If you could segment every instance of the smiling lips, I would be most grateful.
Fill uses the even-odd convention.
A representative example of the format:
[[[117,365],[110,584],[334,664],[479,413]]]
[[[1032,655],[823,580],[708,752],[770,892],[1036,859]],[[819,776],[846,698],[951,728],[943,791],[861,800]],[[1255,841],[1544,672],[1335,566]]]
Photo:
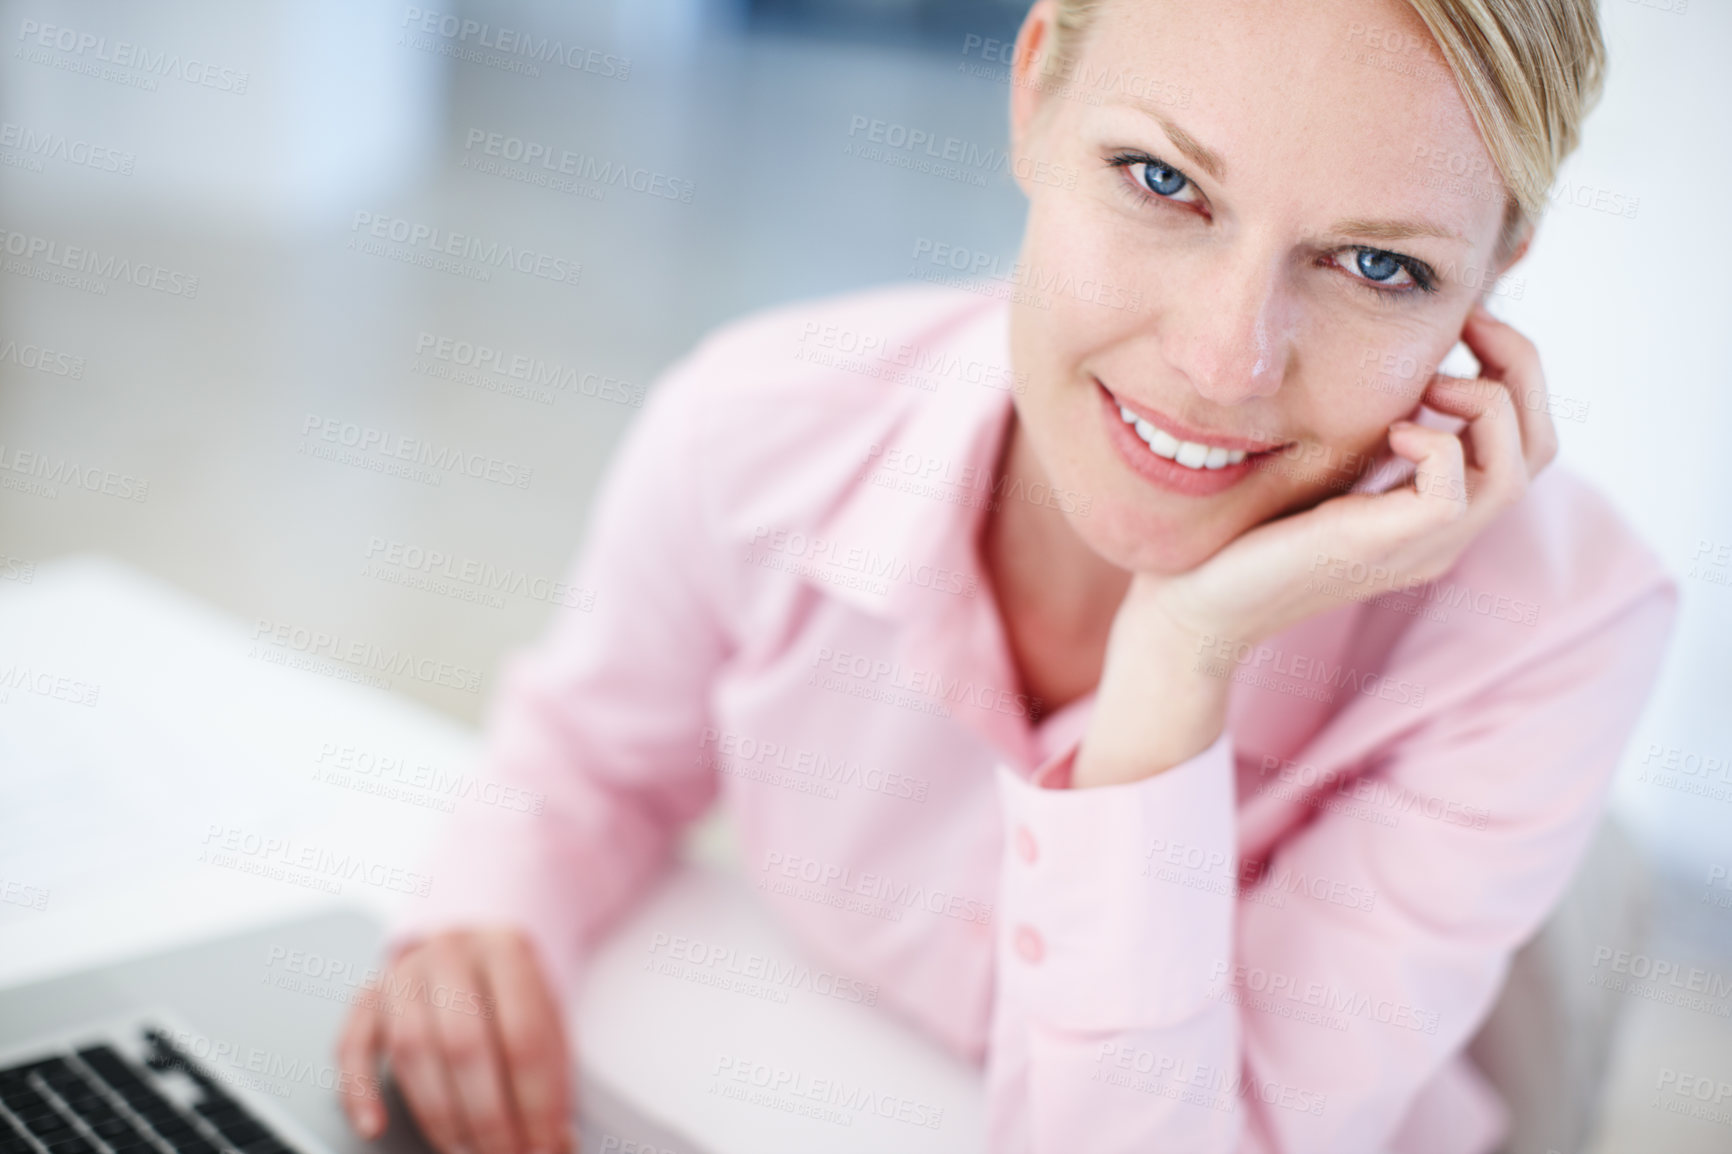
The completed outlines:
[[[1228,465],[1241,463],[1248,454],[1242,449],[1228,449],[1221,446],[1179,439],[1134,413],[1121,403],[1119,409],[1121,417],[1156,454],[1189,468],[1216,470]]]
[[[1174,421],[1121,401],[1097,381],[1109,426],[1108,436],[1132,470],[1158,486],[1188,495],[1205,496],[1230,488],[1252,472],[1258,458],[1282,447],[1284,443],[1273,444],[1226,436],[1209,435],[1208,439],[1198,439],[1198,432],[1165,428]]]

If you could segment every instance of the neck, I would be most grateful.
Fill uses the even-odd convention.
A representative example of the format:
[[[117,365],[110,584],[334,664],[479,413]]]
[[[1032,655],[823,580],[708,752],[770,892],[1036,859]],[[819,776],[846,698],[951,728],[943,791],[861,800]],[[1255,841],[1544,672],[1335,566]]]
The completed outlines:
[[[1012,409],[1010,428],[996,468],[994,492],[1010,494],[989,510],[982,543],[982,556],[1003,613],[1015,634],[1017,621],[1030,623],[1038,633],[1070,637],[1086,649],[1103,643],[1132,575],[1104,559],[1080,537],[1060,509],[1023,498],[1021,494],[1047,491],[1048,478],[1030,443],[1018,414]]]

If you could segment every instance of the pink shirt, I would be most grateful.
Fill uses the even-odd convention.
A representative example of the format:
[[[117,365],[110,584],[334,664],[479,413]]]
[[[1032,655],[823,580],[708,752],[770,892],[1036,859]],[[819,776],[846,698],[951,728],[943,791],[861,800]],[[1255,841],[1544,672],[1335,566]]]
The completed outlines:
[[[1097,1152],[1486,1152],[1504,1126],[1502,1105],[1460,1053],[1498,994],[1508,960],[1559,899],[1601,813],[1612,772],[1655,675],[1675,608],[1676,588],[1603,499],[1555,465],[1432,588],[1335,610],[1251,648],[1205,646],[1197,658],[1233,681],[1227,732],[1195,759],[1138,783],[1074,791],[1064,788],[1093,695],[1048,714],[1022,693],[974,542],[989,500],[1037,500],[1089,511],[1076,494],[992,492],[992,468],[1012,413],[1006,304],[956,289],[915,286],[859,293],[762,312],[719,329],[664,375],[610,467],[572,580],[594,608],[564,611],[543,642],[508,663],[489,724],[489,774],[547,797],[542,821],[458,819],[429,909],[399,936],[459,921],[521,921],[562,980],[668,859],[678,830],[723,795],[761,894],[815,955],[881,987],[881,1002],[986,1069],[991,1150],[1005,1154]],[[1363,578],[1320,560],[1317,580]]]

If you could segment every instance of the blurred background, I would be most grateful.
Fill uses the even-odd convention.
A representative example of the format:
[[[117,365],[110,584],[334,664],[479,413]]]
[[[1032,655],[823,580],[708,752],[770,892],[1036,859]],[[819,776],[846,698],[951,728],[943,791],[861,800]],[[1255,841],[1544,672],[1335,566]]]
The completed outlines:
[[[715,324],[765,305],[909,278],[911,247],[923,237],[1014,258],[1023,198],[1004,172],[921,173],[856,153],[861,122],[879,120],[996,149],[1006,146],[1009,46],[1026,5],[1010,0],[590,0],[561,4],[336,0],[122,5],[5,0],[0,23],[0,593],[48,581],[76,555],[105,555],[246,622],[322,631],[474,672],[472,685],[389,675],[376,680],[461,727],[479,723],[502,656],[546,627],[614,444],[661,370]],[[1614,804],[1645,850],[1658,884],[1652,953],[1732,973],[1732,497],[1729,239],[1732,5],[1701,0],[1601,0],[1612,60],[1606,95],[1556,190],[1536,247],[1492,305],[1539,344],[1559,417],[1563,461],[1605,490],[1677,575],[1684,605],[1662,680],[1624,759]],[[54,895],[46,909],[0,901],[0,983],[84,959],[48,927],[93,924],[106,892],[158,876],[154,844],[133,834],[140,810],[101,810],[104,777],[71,775],[3,738],[20,710],[50,707],[15,694],[0,706],[0,882],[21,880]],[[1726,1123],[1670,1114],[1652,1103],[1655,1073],[1692,1053],[1732,1080],[1727,1013],[1633,1000],[1599,1149],[1732,1149]],[[368,451],[332,458],[352,429],[489,461],[491,477],[393,475]],[[567,49],[551,62],[516,52],[504,30],[529,30]],[[250,766],[228,764],[224,788],[244,790]],[[82,484],[43,480],[70,461]]]

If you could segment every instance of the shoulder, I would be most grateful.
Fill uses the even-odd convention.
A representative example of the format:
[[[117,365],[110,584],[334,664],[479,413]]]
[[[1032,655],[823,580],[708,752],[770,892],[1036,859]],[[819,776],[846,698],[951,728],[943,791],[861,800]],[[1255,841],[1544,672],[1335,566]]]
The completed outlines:
[[[757,310],[713,329],[657,383],[642,419],[665,419],[650,410],[680,409],[695,478],[716,524],[765,523],[794,527],[813,523],[847,496],[876,451],[906,428],[934,414],[948,375],[958,376],[971,347],[992,350],[1005,310],[1000,301],[953,288],[921,284],[870,288]]]
[[[827,410],[894,405],[923,390],[908,385],[897,369],[917,368],[918,353],[940,348],[1001,303],[954,287],[913,284],[874,287],[763,308],[723,323],[707,333],[683,362],[695,390],[722,404],[798,402],[802,413],[818,418]]]
[[[1638,680],[1649,676],[1663,649],[1676,610],[1677,584],[1651,549],[1601,492],[1566,468],[1555,465],[1537,477],[1522,500],[1485,529],[1447,574],[1424,586],[1378,602],[1412,614],[1414,622],[1397,645],[1409,669],[1463,695],[1482,692],[1523,669],[1546,663],[1594,678],[1607,670],[1587,668],[1584,655],[1592,651],[1598,666],[1609,652],[1628,651],[1630,675]]]
[[[713,367],[753,367],[753,383],[772,386],[811,377],[815,367],[833,367],[847,357],[866,360],[892,359],[901,345],[936,340],[1000,302],[961,289],[931,284],[890,284],[761,308],[713,328],[692,352]],[[718,384],[732,392],[747,382],[729,378]]]

